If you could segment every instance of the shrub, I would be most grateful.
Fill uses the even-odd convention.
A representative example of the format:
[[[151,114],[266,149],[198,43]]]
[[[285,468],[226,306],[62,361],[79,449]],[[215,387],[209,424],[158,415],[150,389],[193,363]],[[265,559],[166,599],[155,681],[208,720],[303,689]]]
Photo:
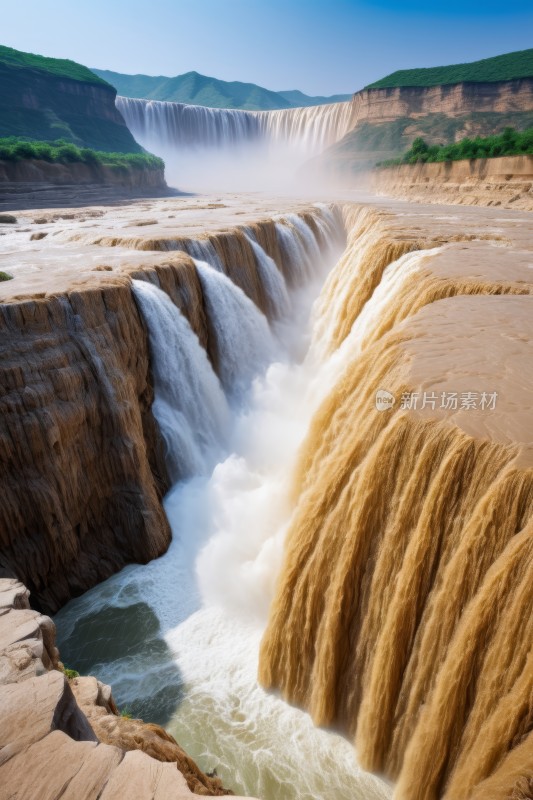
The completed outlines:
[[[0,160],[15,162],[26,159],[36,159],[43,160],[53,163],[84,163],[96,166],[101,165],[115,168],[121,171],[126,171],[138,169],[160,170],[164,169],[164,161],[149,153],[111,153],[78,147],[74,144],[63,139],[56,140],[49,142],[25,140],[14,137],[0,138]]]
[[[467,138],[455,143],[444,145],[434,145],[430,146],[420,137],[416,138],[408,151],[398,158],[382,162],[379,166],[394,166],[404,164],[408,164],[451,161],[464,159],[487,158],[509,155],[533,154],[533,128],[520,132],[508,126],[499,134],[484,138],[478,137],[474,139]]]

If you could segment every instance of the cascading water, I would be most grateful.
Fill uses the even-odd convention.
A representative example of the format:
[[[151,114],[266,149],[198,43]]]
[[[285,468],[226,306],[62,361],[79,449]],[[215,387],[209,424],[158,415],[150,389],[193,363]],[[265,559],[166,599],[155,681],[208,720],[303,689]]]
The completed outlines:
[[[63,657],[67,663],[111,683],[119,705],[165,725],[206,771],[216,768],[226,786],[267,800],[318,800],[385,800],[390,794],[385,784],[360,770],[350,743],[334,734],[316,729],[307,715],[259,689],[256,679],[258,647],[281,558],[284,534],[291,513],[288,495],[292,466],[315,405],[306,388],[316,376],[316,363],[293,360],[288,351],[275,350],[268,322],[238,288],[208,264],[197,262],[211,328],[217,336],[221,358],[218,370],[231,401],[231,437],[225,460],[220,460],[210,477],[205,472],[175,485],[164,500],[173,535],[172,545],[163,557],[145,566],[130,566],[65,607],[56,618]],[[157,400],[164,399],[173,410],[167,442],[181,449],[181,439],[173,439],[174,422],[179,416],[192,431],[205,413],[214,416],[212,404],[215,397],[225,410],[217,383],[205,359],[200,359],[201,381],[191,386],[186,372],[198,357],[198,343],[179,314],[172,313],[158,289],[139,281],[133,289],[149,330]],[[326,265],[313,263],[306,268],[316,278],[306,298],[304,287],[292,291],[289,299],[297,328],[324,276]],[[279,308],[286,296],[269,260],[253,247]],[[301,235],[290,223],[285,230],[297,241],[296,252],[309,261]],[[208,463],[211,437],[206,435],[202,464]],[[170,327],[174,324],[183,338],[179,346]],[[208,402],[197,394],[202,385],[211,396]],[[217,458],[220,444],[215,435],[211,453]],[[335,241],[334,225],[328,220],[329,242]],[[289,254],[281,242],[284,261]]]
[[[356,109],[352,101],[318,106],[274,111],[251,111],[228,109],[216,109],[170,102],[129,98],[117,96],[116,105],[134,136],[144,147],[165,159],[167,177],[181,187],[200,189],[213,188],[247,189],[292,187],[295,171],[306,161],[318,155],[345,135],[355,125]]]
[[[264,288],[268,300],[269,310],[268,315],[271,320],[282,319],[289,315],[291,304],[285,280],[283,276],[272,258],[271,259],[254,238],[252,232],[247,232],[246,237],[253,250],[261,283]]]
[[[196,268],[201,282],[209,319],[216,339],[216,357],[222,383],[231,398],[238,401],[242,399],[254,377],[265,368],[275,358],[276,347],[268,322],[255,305],[227,276],[211,268],[207,263],[195,260]]]
[[[187,321],[165,293],[149,282],[133,280],[133,291],[148,326],[155,395],[152,408],[166,446],[166,461],[169,475],[173,482],[194,475],[201,475],[209,472],[228,435],[229,411],[224,394],[205,352]],[[179,382],[174,376],[180,376]]]

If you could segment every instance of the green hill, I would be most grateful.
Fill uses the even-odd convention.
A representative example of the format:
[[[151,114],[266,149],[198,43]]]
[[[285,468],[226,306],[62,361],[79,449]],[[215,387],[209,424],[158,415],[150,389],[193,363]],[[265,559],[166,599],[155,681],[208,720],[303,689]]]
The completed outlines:
[[[24,52],[0,45],[0,63],[15,69],[29,69],[41,71],[57,77],[61,77],[91,84],[107,85],[105,81],[96,75],[88,68],[71,60],[51,58]]]
[[[70,60],[56,59],[18,51],[8,47],[0,46],[0,138],[13,136],[24,139],[43,141],[67,140],[79,147],[111,152],[133,153],[142,152],[115,106],[116,90],[86,67]]]
[[[365,87],[366,89],[404,87],[423,87],[452,84],[464,82],[493,82],[533,77],[533,49],[528,49],[468,63],[448,66],[403,70],[398,71],[380,80]]]
[[[352,95],[337,95],[333,97],[310,97],[296,90],[281,92],[275,92],[251,83],[229,82],[202,75],[196,72],[189,72],[175,77],[138,75],[128,75],[105,70],[94,69],[95,73],[116,88],[118,94],[127,97],[176,102],[216,108],[251,110],[270,110],[323,104],[348,99]]]

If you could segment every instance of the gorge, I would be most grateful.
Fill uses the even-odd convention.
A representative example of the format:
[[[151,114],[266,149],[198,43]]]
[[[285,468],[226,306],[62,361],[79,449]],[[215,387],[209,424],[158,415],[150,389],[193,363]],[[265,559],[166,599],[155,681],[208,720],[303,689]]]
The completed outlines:
[[[372,171],[373,189],[405,197],[376,196],[363,186],[325,180],[330,157],[347,170],[346,152],[368,127],[432,124],[438,114],[465,124],[533,113],[532,78],[510,78],[505,81],[429,86],[370,86],[342,103],[262,111],[212,108],[117,96],[115,125],[124,120],[136,144],[164,157],[175,196],[85,202],[77,195],[55,208],[12,200],[9,217],[0,215],[0,705],[0,782],[11,799],[170,800],[240,793],[242,800],[533,800],[533,467],[531,363],[533,271],[531,156]]]

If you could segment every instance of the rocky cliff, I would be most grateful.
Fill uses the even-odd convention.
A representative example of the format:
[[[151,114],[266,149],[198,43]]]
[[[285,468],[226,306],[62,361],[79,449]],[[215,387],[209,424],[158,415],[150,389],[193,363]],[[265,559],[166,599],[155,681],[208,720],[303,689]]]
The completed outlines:
[[[0,46],[0,137],[13,136],[42,140],[66,139],[80,146],[111,152],[140,152],[141,148],[135,141],[115,105],[116,90],[85,68],[73,62],[36,56]]]
[[[119,168],[96,164],[92,165],[80,163],[51,163],[36,159],[26,159],[16,162],[0,161],[0,182],[2,186],[2,191],[8,194],[12,188],[20,192],[20,186],[10,187],[10,183],[16,184],[27,183],[31,184],[40,183],[45,183],[58,186],[67,185],[83,185],[98,184],[113,187],[122,187],[134,189],[140,188],[145,189],[162,189],[167,188],[163,169],[152,169],[145,167],[129,167]]]
[[[0,581],[0,705],[2,709],[2,727],[0,735],[0,777],[4,796],[17,800],[31,800],[36,797],[60,797],[64,800],[134,798],[138,800],[187,800],[195,795],[216,796],[233,794],[224,789],[219,779],[205,775],[164,729],[122,716],[118,713],[109,688],[91,677],[76,677],[69,680],[64,673],[55,644],[55,627],[51,619],[30,609],[27,589],[19,581],[1,576]]]
[[[480,205],[527,210],[533,210],[533,156],[516,156],[510,157],[454,161],[450,162],[407,165],[376,169],[371,176],[371,187],[379,193],[400,197],[421,202],[440,203],[456,203],[464,205]]]
[[[533,77],[509,81],[416,87],[369,88],[358,92],[353,99],[353,129],[325,153],[321,160],[322,165],[336,171],[362,169],[405,151],[417,136],[423,136],[429,143],[445,143],[458,140],[467,136],[484,136],[499,132],[508,125],[521,129],[533,126]]]

